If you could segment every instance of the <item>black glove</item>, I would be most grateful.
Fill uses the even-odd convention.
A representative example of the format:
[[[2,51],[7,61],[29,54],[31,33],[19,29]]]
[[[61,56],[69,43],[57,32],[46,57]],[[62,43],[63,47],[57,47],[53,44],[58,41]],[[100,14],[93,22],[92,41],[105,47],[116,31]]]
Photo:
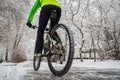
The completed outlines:
[[[33,25],[29,22],[27,22],[26,24],[30,29],[32,26]]]

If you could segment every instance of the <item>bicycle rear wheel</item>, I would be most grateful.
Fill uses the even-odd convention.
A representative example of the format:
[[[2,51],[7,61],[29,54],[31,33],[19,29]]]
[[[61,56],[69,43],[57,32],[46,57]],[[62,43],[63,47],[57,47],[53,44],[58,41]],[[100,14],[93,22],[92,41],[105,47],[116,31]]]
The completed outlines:
[[[67,29],[69,28],[63,24],[57,24],[51,31],[50,35],[53,36],[55,32],[56,33],[58,34],[57,38],[59,35],[59,37],[58,41],[60,38],[60,43],[59,43],[54,40],[50,45],[51,49],[50,47],[50,54],[52,54],[48,56],[48,64],[51,71],[54,75],[59,76],[63,76],[64,74],[68,72],[72,64],[74,53],[74,43],[73,36],[71,30]]]

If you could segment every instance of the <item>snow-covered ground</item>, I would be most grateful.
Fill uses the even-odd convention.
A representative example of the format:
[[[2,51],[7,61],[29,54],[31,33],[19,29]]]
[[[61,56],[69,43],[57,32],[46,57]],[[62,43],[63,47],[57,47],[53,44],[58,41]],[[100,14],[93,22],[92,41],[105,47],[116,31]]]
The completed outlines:
[[[110,60],[100,61],[94,62],[94,60],[84,60],[84,62],[80,62],[79,60],[75,60],[74,59],[73,64],[72,66],[77,67],[83,67],[90,68],[103,69],[120,69],[120,60]]]
[[[37,70],[36,72],[33,70],[33,66],[32,61],[29,61],[17,64],[13,63],[1,63],[0,66],[0,80],[97,80],[99,78],[100,78],[99,80],[109,80],[107,79],[112,80],[120,80],[120,61],[118,60],[113,60],[99,61],[95,62],[92,60],[84,60],[84,62],[80,62],[80,60],[74,60],[71,68],[69,72],[64,76],[60,78],[61,77],[56,77],[51,73],[47,64],[47,62],[42,62],[41,66],[38,72]],[[102,74],[101,76],[101,73],[107,74],[108,75],[104,75]],[[85,78],[88,77],[88,79]],[[71,77],[68,77],[69,76]],[[106,77],[107,76],[109,77]]]

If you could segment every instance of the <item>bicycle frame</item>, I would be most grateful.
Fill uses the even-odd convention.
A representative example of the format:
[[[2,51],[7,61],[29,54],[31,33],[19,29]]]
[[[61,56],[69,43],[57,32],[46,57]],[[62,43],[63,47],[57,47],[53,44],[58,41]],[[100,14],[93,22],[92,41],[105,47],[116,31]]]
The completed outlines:
[[[46,33],[46,37],[47,35],[52,43],[53,39],[50,37],[49,30],[45,30],[44,33],[45,35]],[[50,28],[45,28],[48,29]],[[45,41],[45,40],[44,39],[44,41]],[[44,43],[45,45],[45,42]]]
[[[44,39],[43,48],[44,53],[42,57],[47,57],[48,53],[49,55],[50,50],[45,50],[48,48],[49,44],[49,43],[53,42],[53,39],[51,37],[49,32],[50,32],[49,28],[46,28],[46,30],[44,32],[45,37],[44,38],[47,36],[48,36],[48,39]]]

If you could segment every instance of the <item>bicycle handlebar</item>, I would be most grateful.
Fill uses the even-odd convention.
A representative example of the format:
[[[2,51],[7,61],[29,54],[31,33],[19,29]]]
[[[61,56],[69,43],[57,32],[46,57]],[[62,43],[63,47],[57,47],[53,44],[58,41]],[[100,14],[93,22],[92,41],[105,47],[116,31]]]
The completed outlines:
[[[31,25],[29,28],[35,29],[38,28],[36,25]],[[51,29],[49,28],[44,29],[47,31],[48,31]]]
[[[30,28],[34,29],[39,28],[35,25],[33,25],[28,28]],[[47,28],[46,27],[46,31],[49,31],[51,29]]]
[[[30,28],[34,29],[39,28],[35,25],[33,25],[28,28]]]

